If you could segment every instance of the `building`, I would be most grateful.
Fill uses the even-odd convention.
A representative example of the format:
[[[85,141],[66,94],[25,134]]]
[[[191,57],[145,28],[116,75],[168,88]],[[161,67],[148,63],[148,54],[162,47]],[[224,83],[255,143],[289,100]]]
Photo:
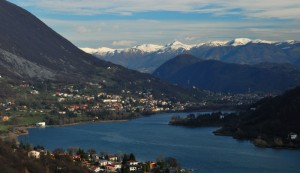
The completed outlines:
[[[139,162],[137,161],[128,161],[127,164],[129,167],[129,171],[131,172],[139,170],[138,169]]]
[[[99,163],[100,166],[107,166],[108,164],[108,160],[100,160]]]
[[[296,133],[291,132],[290,134],[289,132],[288,138],[292,140],[296,140],[298,136],[297,135]]]
[[[110,172],[114,172],[116,170],[114,166],[110,165],[107,165],[106,168],[107,171]]]
[[[122,167],[122,163],[116,162],[112,164],[114,165],[112,166],[114,166],[116,170],[120,170]]]
[[[128,160],[127,165],[132,166],[136,166],[140,163],[137,161],[129,161]]]
[[[9,117],[5,115],[6,116],[2,116],[2,121],[8,121],[9,119]]]
[[[39,127],[45,127],[46,125],[46,123],[44,122],[40,122],[36,123],[36,126]]]
[[[96,173],[100,172],[101,170],[102,169],[98,166],[94,166],[90,168],[90,170]]]
[[[108,160],[114,162],[116,162],[118,160],[117,156],[112,155],[108,155]]]
[[[92,160],[97,162],[98,160],[99,162],[100,157],[96,154],[92,154],[91,156]]]
[[[149,168],[151,172],[157,165],[157,163],[155,162],[147,162],[148,165],[149,163]]]
[[[133,166],[130,166],[129,169],[130,172],[137,171],[137,167]]]
[[[29,152],[28,153],[28,157],[38,159],[40,158],[40,152],[33,150]]]

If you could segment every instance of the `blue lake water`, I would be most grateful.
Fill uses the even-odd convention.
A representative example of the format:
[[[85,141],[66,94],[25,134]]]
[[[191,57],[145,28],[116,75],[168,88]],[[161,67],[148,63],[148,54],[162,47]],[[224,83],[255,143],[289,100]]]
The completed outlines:
[[[37,128],[29,130],[29,135],[19,137],[19,140],[32,143],[34,145],[40,144],[51,150],[58,148],[67,148],[71,146],[78,147],[85,149],[95,149],[99,152],[104,151],[110,153],[134,153],[137,159],[141,161],[154,160],[161,155],[174,157],[180,162],[182,167],[195,169],[200,173],[296,173],[300,173],[300,150],[286,150],[264,149],[255,147],[251,142],[235,140],[230,137],[215,136],[211,133],[217,128],[188,128],[176,126],[169,126],[168,122],[174,114],[170,113],[166,114],[161,114],[149,117],[141,118],[125,122],[99,123],[60,127]]]

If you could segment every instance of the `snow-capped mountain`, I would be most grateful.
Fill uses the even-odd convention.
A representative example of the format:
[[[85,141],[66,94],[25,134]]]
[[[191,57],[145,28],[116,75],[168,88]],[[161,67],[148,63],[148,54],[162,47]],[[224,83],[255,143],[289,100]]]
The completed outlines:
[[[251,42],[252,42],[252,40],[247,38],[239,38],[235,39],[226,43],[228,44],[226,45],[231,46],[240,46],[245,45]]]
[[[81,48],[82,50],[88,53],[93,54],[98,54],[102,56],[108,55],[106,54],[109,53],[113,53],[117,50],[115,49],[104,47],[102,47],[97,49],[89,48]]]
[[[166,45],[165,48],[167,50],[176,50],[180,49],[189,50],[196,45],[190,45],[184,44],[178,41],[173,41],[175,42]]]
[[[163,47],[162,45],[148,44],[141,44],[143,45],[139,45],[132,48],[132,49],[136,49],[141,51],[144,52],[148,52],[148,53],[157,51],[163,48]],[[130,51],[129,48],[128,51]]]
[[[108,53],[118,53],[125,52],[130,53],[139,51],[142,53],[150,53],[157,52],[172,51],[185,50],[189,50],[194,47],[196,46],[194,45],[190,45],[184,44],[178,41],[175,41],[171,43],[164,46],[163,45],[149,44],[144,44],[135,46],[131,48],[119,49],[114,49],[105,47],[93,49],[94,48],[80,48],[84,51],[88,53],[93,54],[105,55]]]
[[[96,49],[88,48],[80,48],[88,53],[92,54],[97,57],[126,67],[144,72],[150,73],[166,61],[180,54],[190,54],[203,59],[212,59],[243,64],[254,64],[263,62],[286,63],[292,63],[300,66],[300,43],[294,40],[280,41],[271,41],[258,39],[252,40],[248,38],[238,38],[228,41],[213,41],[191,45],[186,44],[176,41],[165,45],[147,44],[138,45],[131,48],[119,49],[113,49],[104,47]]]

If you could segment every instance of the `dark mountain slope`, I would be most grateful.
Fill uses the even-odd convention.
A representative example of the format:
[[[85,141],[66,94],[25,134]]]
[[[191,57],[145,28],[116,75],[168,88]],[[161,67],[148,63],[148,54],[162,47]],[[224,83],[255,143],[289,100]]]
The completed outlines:
[[[153,74],[153,75],[158,77],[162,76],[164,79],[168,79],[170,77],[174,74],[176,73],[183,68],[192,64],[194,64],[201,61],[202,60],[194,56],[186,54],[181,54],[183,55],[179,55],[172,59],[167,62],[169,63],[166,63],[159,67]]]
[[[92,82],[100,83],[106,91],[119,92],[125,88],[132,90],[151,90],[159,96],[166,95],[183,98],[188,98],[190,93],[181,88],[170,85],[155,78],[148,74],[143,74],[136,71],[126,69],[124,67],[100,60],[82,51],[50,28],[37,18],[25,10],[7,1],[1,0],[0,5],[0,75],[10,78],[16,81],[46,81],[65,83]]]
[[[234,49],[226,54],[223,55],[220,59],[225,62],[228,62],[240,64],[255,64],[264,62],[268,62],[285,63],[293,62],[291,58],[287,56],[285,50],[280,47],[277,47],[271,44],[259,43],[253,44],[255,43],[249,43],[249,44],[242,46],[238,46]]]
[[[255,139],[255,144],[260,146],[269,147],[294,147],[299,148],[300,144],[299,135],[297,139],[291,139],[289,135],[292,133],[300,135],[300,89],[298,86],[297,88],[290,90],[286,92],[282,95],[272,98],[266,98],[258,102],[251,107],[257,110],[250,110],[245,112],[239,113],[238,118],[235,123],[228,124],[219,130],[214,133],[222,135],[231,135],[238,138],[245,139]]]
[[[178,66],[177,71],[172,71],[172,67],[169,71],[168,67],[172,66],[173,62],[170,60],[156,70],[153,74],[161,79],[187,87],[195,86],[204,89],[220,92],[248,92],[249,90],[254,91],[269,92],[282,91],[300,85],[300,70],[297,68],[290,65],[268,64],[262,64],[253,66],[249,65],[231,64],[213,60],[201,61],[193,64],[185,63],[187,65]],[[167,74],[164,72],[170,72]]]
[[[0,19],[1,23],[0,28],[0,63],[1,67],[12,73],[16,76],[21,78],[32,77],[51,79],[62,77],[67,74],[71,76],[75,75],[79,70],[83,75],[94,74],[94,69],[89,67],[95,62],[93,58],[81,51],[67,40],[58,34],[28,12],[10,3],[2,0],[0,3]]]

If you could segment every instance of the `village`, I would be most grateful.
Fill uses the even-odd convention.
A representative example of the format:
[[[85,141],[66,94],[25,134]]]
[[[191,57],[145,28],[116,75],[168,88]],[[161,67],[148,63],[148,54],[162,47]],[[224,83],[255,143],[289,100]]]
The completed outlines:
[[[18,91],[16,96],[13,98],[8,98],[0,100],[0,115],[2,123],[14,125],[19,124],[17,121],[21,117],[28,119],[33,119],[27,124],[20,124],[23,125],[32,125],[40,121],[45,121],[49,125],[58,125],[69,124],[84,121],[111,120],[121,120],[134,118],[141,115],[150,114],[163,111],[183,111],[186,104],[163,97],[160,99],[154,98],[150,90],[136,91],[123,90],[118,94],[110,94],[103,91],[101,85],[97,84],[89,83],[79,86],[69,85],[71,86],[56,86],[46,89],[38,89],[28,83],[23,83],[17,87],[13,87],[14,90]]]
[[[39,122],[43,122],[48,125],[61,125],[85,122],[93,122],[107,120],[126,120],[139,117],[140,116],[153,114],[161,112],[175,112],[206,109],[211,109],[227,107],[232,108],[245,105],[248,105],[265,96],[255,93],[238,94],[222,93],[209,93],[201,99],[203,101],[193,102],[185,102],[162,95],[158,97],[153,94],[151,89],[146,89],[133,91],[124,89],[117,92],[111,93],[106,92],[101,84],[88,82],[90,83],[74,85],[56,85],[44,84],[34,85],[27,82],[24,82],[17,86],[11,86],[12,90],[17,94],[13,97],[6,98],[0,100],[0,131],[4,132],[15,127],[24,127],[34,125]]]
[[[103,172],[119,172],[117,173],[139,172],[143,173],[150,172],[190,172],[187,170],[181,169],[178,161],[174,158],[170,157],[164,158],[161,156],[157,158],[157,161],[149,161],[143,162],[136,159],[133,153],[129,154],[124,154],[120,153],[116,154],[109,154],[102,152],[98,154],[92,149],[87,151],[77,148],[71,147],[67,149],[67,152],[62,149],[56,149],[52,152],[47,151],[44,147],[38,146],[32,149],[28,149],[28,157],[31,159],[43,159],[43,157],[49,157],[53,160],[62,160],[66,159],[70,160],[77,165],[81,166],[90,170],[90,172],[98,173]],[[58,164],[56,168],[58,172],[65,172],[63,165]],[[26,145],[20,144],[21,147]]]

